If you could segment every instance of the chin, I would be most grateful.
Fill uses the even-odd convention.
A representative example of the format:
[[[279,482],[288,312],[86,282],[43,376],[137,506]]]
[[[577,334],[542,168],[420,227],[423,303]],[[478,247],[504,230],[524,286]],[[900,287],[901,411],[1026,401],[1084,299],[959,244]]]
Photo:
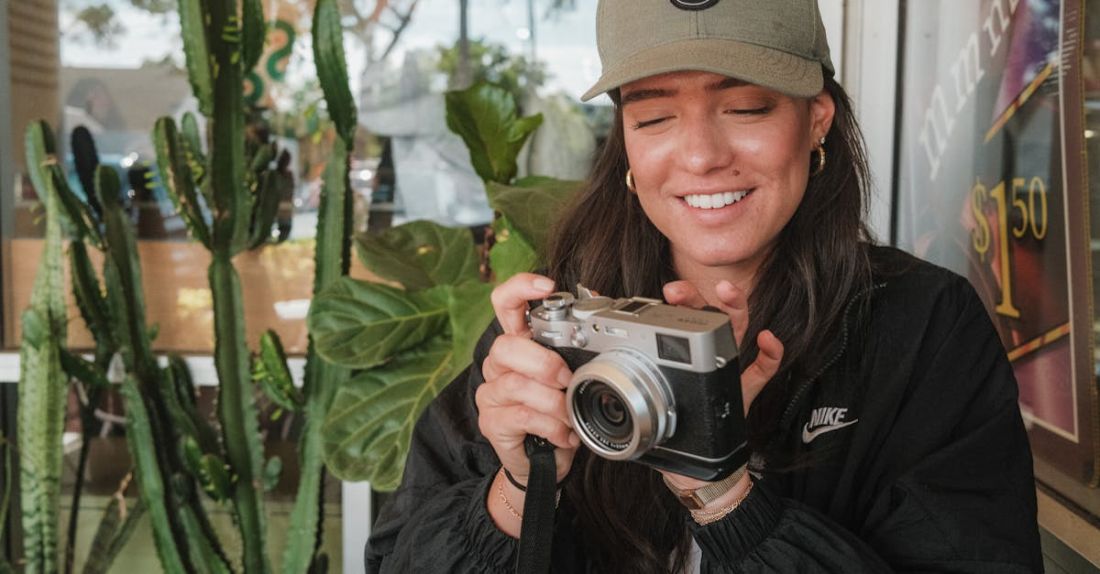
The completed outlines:
[[[741,265],[753,258],[751,254],[736,250],[721,250],[709,251],[698,253],[689,252],[685,253],[698,264],[709,267],[724,267]]]

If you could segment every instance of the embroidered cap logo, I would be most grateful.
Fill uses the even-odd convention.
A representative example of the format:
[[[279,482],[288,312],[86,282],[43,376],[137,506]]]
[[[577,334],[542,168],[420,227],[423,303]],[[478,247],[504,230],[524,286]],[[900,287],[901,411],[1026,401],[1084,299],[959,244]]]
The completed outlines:
[[[696,11],[706,9],[711,7],[718,3],[719,0],[670,0],[673,5],[678,8],[683,10]]]

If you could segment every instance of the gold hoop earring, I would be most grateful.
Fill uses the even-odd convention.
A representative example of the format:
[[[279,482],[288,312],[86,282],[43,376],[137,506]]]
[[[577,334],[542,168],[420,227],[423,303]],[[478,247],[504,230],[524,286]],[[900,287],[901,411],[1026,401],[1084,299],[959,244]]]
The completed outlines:
[[[629,191],[633,192],[636,191],[635,183],[633,177],[632,172],[628,167],[625,177],[625,184]]]
[[[823,136],[816,147],[816,151],[818,155],[818,160],[816,168],[811,175],[816,176],[822,173],[826,164],[826,152],[824,147],[825,139]]]

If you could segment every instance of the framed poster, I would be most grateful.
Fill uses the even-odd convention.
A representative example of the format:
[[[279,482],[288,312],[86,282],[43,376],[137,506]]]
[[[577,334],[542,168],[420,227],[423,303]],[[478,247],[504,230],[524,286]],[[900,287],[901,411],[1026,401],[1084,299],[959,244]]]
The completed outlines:
[[[900,247],[970,278],[982,299],[1007,350],[1019,384],[1021,408],[1035,454],[1079,482],[1095,485],[1100,476],[1100,447],[1093,336],[1087,173],[1084,166],[1085,140],[1081,70],[1082,0],[925,0],[906,3],[897,212],[897,242]]]

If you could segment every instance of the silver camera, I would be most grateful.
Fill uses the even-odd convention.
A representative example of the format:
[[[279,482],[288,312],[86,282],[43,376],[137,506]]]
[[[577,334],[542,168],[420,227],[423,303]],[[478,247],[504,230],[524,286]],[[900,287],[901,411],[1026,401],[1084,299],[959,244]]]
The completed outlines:
[[[580,285],[577,297],[567,292],[553,293],[529,313],[528,320],[536,341],[560,353],[574,373],[565,395],[572,421],[583,443],[596,454],[611,460],[633,460],[704,480],[716,480],[726,476],[748,460],[736,344],[728,316],[720,312],[668,305],[658,300],[637,297],[617,299],[596,296]]]

